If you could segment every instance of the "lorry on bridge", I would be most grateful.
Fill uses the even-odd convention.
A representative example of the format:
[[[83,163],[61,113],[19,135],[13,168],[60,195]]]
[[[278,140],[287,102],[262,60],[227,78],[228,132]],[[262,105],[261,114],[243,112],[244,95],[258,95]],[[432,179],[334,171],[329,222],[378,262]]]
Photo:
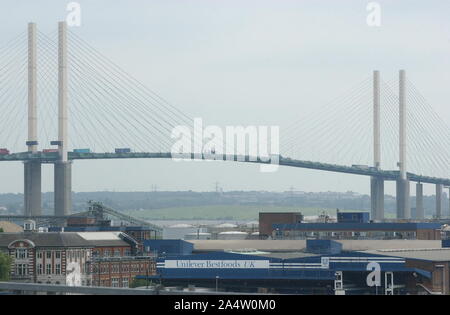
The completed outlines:
[[[129,148],[115,148],[115,153],[130,153],[131,151],[131,149]]]
[[[76,153],[89,153],[92,151],[88,148],[84,148],[86,149],[74,149],[73,152]]]
[[[8,149],[4,148],[0,148],[0,155],[9,155],[10,153],[10,151]]]

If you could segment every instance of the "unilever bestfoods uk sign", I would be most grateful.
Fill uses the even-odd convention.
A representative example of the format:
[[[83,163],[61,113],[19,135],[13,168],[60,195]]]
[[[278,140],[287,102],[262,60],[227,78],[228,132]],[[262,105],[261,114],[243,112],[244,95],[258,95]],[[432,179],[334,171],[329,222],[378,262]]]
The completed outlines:
[[[243,268],[248,269],[258,269],[269,268],[269,260],[165,260],[165,268],[186,268],[190,269],[215,268],[220,268],[239,269]]]

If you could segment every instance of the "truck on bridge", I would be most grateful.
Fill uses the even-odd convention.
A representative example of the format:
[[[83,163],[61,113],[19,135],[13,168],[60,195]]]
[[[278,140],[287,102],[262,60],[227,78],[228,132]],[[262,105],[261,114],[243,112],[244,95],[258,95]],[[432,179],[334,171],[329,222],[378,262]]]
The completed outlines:
[[[76,153],[91,153],[91,150],[88,148],[84,148],[86,149],[74,149],[73,152]]]
[[[130,153],[131,151],[131,149],[129,148],[115,148],[115,153]]]
[[[0,148],[0,155],[9,155],[10,153],[10,151],[8,149],[4,148]]]

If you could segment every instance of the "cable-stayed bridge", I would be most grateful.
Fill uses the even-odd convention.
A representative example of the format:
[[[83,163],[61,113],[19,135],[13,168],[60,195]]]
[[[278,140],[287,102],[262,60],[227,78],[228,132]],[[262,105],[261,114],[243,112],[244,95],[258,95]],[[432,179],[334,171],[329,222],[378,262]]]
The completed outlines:
[[[12,40],[0,50],[0,149],[0,161],[24,161],[24,176],[25,216],[41,216],[41,164],[46,163],[55,164],[55,216],[65,216],[71,213],[71,164],[74,160],[152,158],[173,158],[171,133],[176,126],[193,126],[193,119],[141,83],[71,31],[62,21],[55,32],[48,34],[41,33],[33,22],[28,25],[28,30]],[[370,176],[372,220],[384,220],[384,181],[395,181],[397,186],[397,218],[411,219],[410,182],[416,182],[416,219],[423,219],[423,183],[436,184],[436,219],[443,216],[443,188],[450,186],[450,135],[448,126],[433,110],[419,91],[407,78],[404,71],[400,71],[398,84],[381,81],[379,72],[375,71],[371,76],[352,88],[349,92],[334,100],[317,112],[306,114],[289,128],[281,129],[279,164],[283,166]],[[223,155],[223,160],[267,164],[267,158],[236,152]],[[188,153],[188,159],[218,159],[214,153]],[[115,150],[115,148],[133,148],[129,150]]]

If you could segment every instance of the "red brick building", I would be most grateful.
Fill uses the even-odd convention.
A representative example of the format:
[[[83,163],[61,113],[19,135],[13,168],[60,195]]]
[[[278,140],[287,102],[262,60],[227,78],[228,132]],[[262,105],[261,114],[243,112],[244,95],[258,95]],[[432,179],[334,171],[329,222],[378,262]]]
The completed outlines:
[[[272,225],[275,224],[292,224],[301,223],[303,219],[303,215],[299,212],[259,212],[259,234],[261,238],[266,238],[272,235],[273,230]]]
[[[154,256],[144,255],[138,242],[128,235],[122,232],[55,232],[41,233],[28,231],[23,233],[0,233],[0,251],[4,252],[12,257],[11,274],[11,280],[22,282],[71,285],[76,286],[89,286],[94,285],[124,287],[128,287],[136,275],[151,275],[155,274],[156,265]]]

